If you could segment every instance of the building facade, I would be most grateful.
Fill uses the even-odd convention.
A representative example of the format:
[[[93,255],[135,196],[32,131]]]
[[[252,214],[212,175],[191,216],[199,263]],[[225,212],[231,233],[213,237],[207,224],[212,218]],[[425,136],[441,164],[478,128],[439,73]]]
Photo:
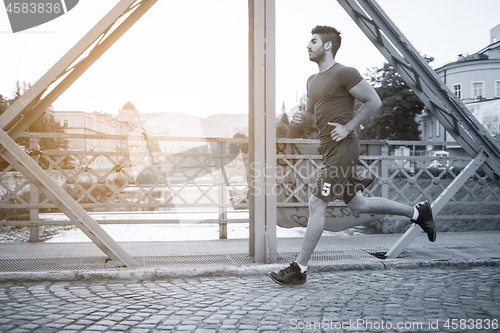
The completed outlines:
[[[95,112],[89,113],[81,111],[50,111],[64,129],[66,133],[75,134],[95,134],[118,135],[129,135],[134,128],[138,126],[140,122],[139,111],[136,110],[132,103],[128,102],[119,110],[119,115],[116,116],[99,112]],[[69,150],[94,152],[119,151],[129,151],[128,142],[123,140],[83,139],[71,138],[68,141]],[[102,169],[108,167],[112,164],[105,158],[97,158],[90,164],[94,168]]]
[[[468,108],[471,112],[478,120],[489,132],[492,136],[497,137],[500,133],[500,24],[490,30],[490,41],[489,45],[474,54],[468,55],[459,55],[459,59],[440,67],[435,70],[437,74],[447,86]],[[443,127],[430,112],[424,111],[419,120],[421,127],[423,141],[441,141],[454,142],[453,137],[445,131]]]

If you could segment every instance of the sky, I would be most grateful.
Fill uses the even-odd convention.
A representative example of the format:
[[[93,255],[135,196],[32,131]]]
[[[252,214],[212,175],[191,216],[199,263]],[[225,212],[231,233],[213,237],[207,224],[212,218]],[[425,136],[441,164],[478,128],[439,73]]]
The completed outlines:
[[[220,113],[239,114],[248,112],[248,5],[246,0],[190,0],[176,1],[160,0],[69,88],[53,104],[55,111],[98,111],[114,114],[129,100],[142,113],[181,112],[203,117]],[[343,42],[336,59],[339,63],[357,68],[363,76],[372,67],[382,67],[385,60],[338,3],[334,0],[276,0],[276,113],[280,112],[283,104],[290,110],[304,92],[307,78],[317,71],[317,65],[309,61],[306,47],[310,38],[310,30],[317,25],[328,25],[336,27],[342,32]],[[490,29],[500,24],[500,0],[378,0],[380,6],[420,53],[436,58],[431,66],[435,68],[457,59],[458,54],[475,53],[489,44]],[[116,4],[117,0],[80,0],[75,8],[57,19],[22,32],[12,33],[5,8],[0,7],[0,59],[2,68],[0,76],[0,94],[11,97],[16,81],[35,83]]]

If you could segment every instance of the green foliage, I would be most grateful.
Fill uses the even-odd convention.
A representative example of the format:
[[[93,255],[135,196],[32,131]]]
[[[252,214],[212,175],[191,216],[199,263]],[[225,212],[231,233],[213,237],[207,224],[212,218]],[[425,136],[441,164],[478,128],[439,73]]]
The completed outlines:
[[[277,138],[286,138],[288,130],[287,130],[290,124],[289,118],[288,117],[286,113],[284,113],[280,118],[277,124],[276,133]]]
[[[50,112],[44,112],[36,121],[31,124],[27,130],[29,132],[52,133],[64,133],[64,129],[56,119]],[[0,95],[0,115],[24,93],[31,87],[31,84],[24,81],[22,84],[18,81],[15,86],[12,96],[10,99]],[[54,150],[63,149],[68,147],[68,140],[60,138],[40,138],[38,143],[39,149],[37,148],[34,150]],[[30,149],[30,138],[17,138],[16,142],[20,145]],[[6,129],[7,130],[20,120],[21,115],[18,115]],[[8,163],[1,158],[0,159],[0,169],[4,169]],[[40,159],[40,165],[45,168],[49,165],[44,159]]]
[[[318,139],[319,137],[319,133],[317,127],[314,125],[308,125],[298,124],[292,123],[289,127],[288,138],[293,138],[314,139]]]
[[[317,127],[314,125],[309,125],[297,124],[290,121],[287,115],[288,114],[284,114],[278,119],[276,133],[277,138],[292,138],[317,139],[319,136]]]
[[[370,140],[370,139],[381,140],[420,140],[420,133],[419,126],[416,120],[416,116],[422,112],[424,105],[389,63],[385,63],[382,68],[374,68],[370,74],[370,80],[382,101],[382,105],[379,111],[363,124],[362,129],[358,131],[361,139]]]
[[[27,130],[29,132],[54,133],[64,133],[64,129],[50,112],[44,112],[38,119],[31,124]],[[22,84],[17,80],[12,96],[10,99],[0,95],[0,114],[1,114],[30,88],[31,88],[31,84],[24,81]],[[52,150],[52,149],[67,148],[67,140],[50,138],[41,138],[39,144],[41,149]],[[19,138],[16,142],[26,147],[29,147],[29,138]],[[20,116],[11,123],[16,123],[20,117]]]
[[[242,153],[244,154],[248,154],[249,148],[249,144],[247,143],[241,143],[243,144],[238,144]],[[247,138],[247,136],[245,134],[241,133],[237,133],[233,135],[233,138]]]
[[[45,111],[43,115],[28,128],[28,132],[53,133],[64,133],[64,128],[60,126],[60,124],[53,115]],[[39,138],[39,145],[42,150],[56,150],[62,148],[67,148],[68,144],[66,139],[58,138]],[[26,147],[29,147],[29,138],[19,138],[16,142]]]

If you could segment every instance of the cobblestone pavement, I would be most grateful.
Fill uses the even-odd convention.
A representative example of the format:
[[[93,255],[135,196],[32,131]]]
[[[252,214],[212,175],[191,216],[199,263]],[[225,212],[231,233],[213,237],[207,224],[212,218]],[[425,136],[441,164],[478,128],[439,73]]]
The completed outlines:
[[[301,286],[287,287],[277,285],[264,275],[236,277],[208,277],[137,282],[116,281],[0,283],[0,331],[5,332],[164,332],[168,331],[209,332],[323,331],[332,332],[499,332],[500,308],[500,266],[466,268],[432,268],[327,272],[311,272],[307,283]]]

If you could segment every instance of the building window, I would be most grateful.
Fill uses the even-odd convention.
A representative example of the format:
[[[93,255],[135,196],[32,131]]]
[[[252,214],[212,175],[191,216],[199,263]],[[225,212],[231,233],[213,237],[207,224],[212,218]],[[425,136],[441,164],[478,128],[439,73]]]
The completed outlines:
[[[436,121],[436,137],[440,137],[441,135],[441,125],[439,121]]]
[[[472,97],[475,98],[484,98],[484,86],[483,82],[473,82],[472,85]]]
[[[460,99],[462,98],[461,93],[461,84],[457,84],[453,86],[454,90],[454,93],[456,97]]]
[[[497,80],[495,83],[495,97],[500,97],[500,80]]]
[[[66,120],[68,119],[64,120],[64,127],[68,127],[68,120]]]

